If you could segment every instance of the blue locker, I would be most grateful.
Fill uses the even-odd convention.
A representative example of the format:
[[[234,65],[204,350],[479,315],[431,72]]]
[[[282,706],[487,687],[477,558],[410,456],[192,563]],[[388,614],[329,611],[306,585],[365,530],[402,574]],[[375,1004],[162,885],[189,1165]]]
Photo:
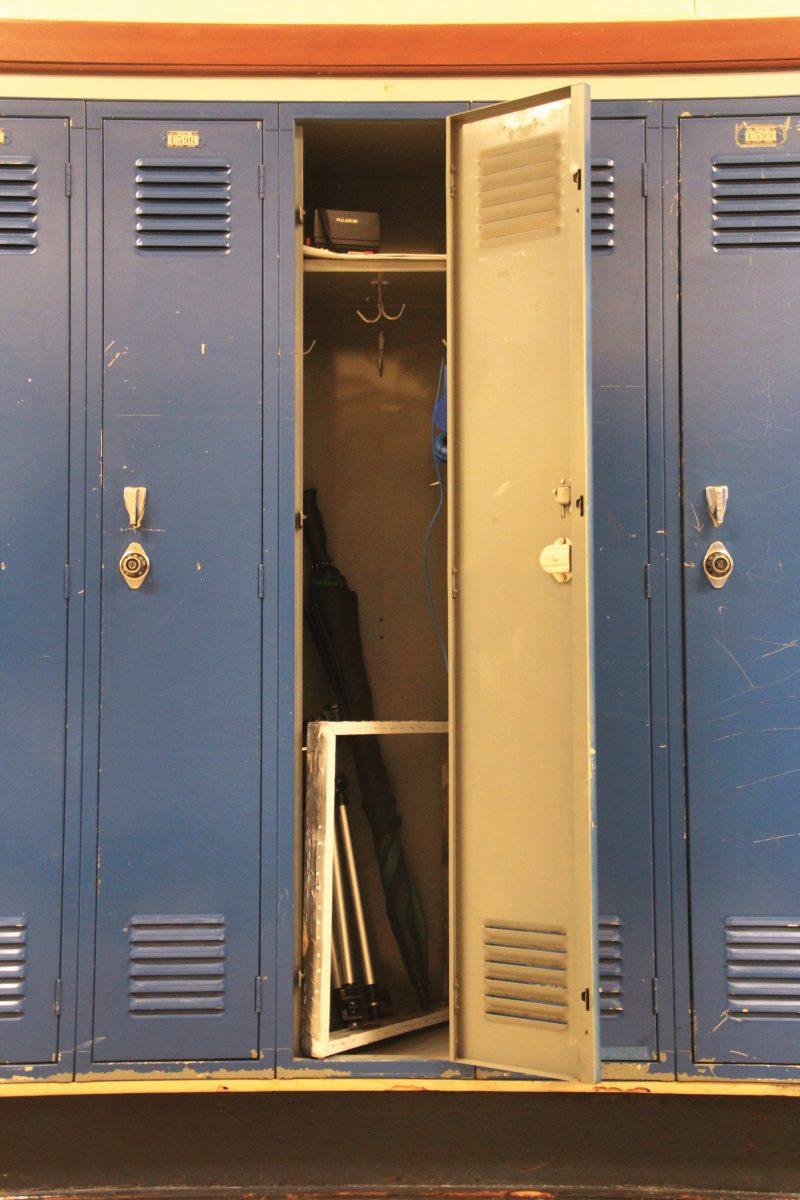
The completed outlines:
[[[680,121],[681,380],[683,456],[683,565],[688,813],[694,1060],[751,1069],[756,1064],[800,1064],[800,914],[798,818],[799,728],[800,547],[792,504],[800,481],[800,371],[796,350],[796,303],[800,240],[800,134],[796,107],[776,113],[774,103],[765,115],[757,109]],[[714,588],[702,566],[717,541],[732,558],[733,572]],[[729,487],[728,507],[721,525],[713,523],[704,489],[721,484]]]
[[[262,507],[273,508],[270,494],[262,495],[262,124],[257,120],[106,119],[103,131],[102,340],[96,343],[103,365],[100,479],[102,486],[101,642],[93,1050],[94,1062],[257,1059],[261,869]],[[132,588],[121,568],[137,554],[149,557],[150,572]],[[147,488],[140,528],[124,502],[125,487]]]
[[[648,517],[647,369],[648,363],[645,170],[647,129],[645,117],[605,118],[592,119],[592,328],[595,580],[595,660],[598,834],[599,935],[603,1056],[606,1061],[645,1061],[657,1058],[658,1042],[654,1009],[655,941],[653,833],[651,782],[650,607],[646,582],[649,556]]]
[[[63,117],[0,117],[0,276],[3,298],[0,320],[0,442],[5,450],[0,480],[0,908],[0,1063],[49,1063],[57,1060],[64,870],[67,670],[67,611],[66,572],[70,557],[69,519],[70,389],[70,209],[65,170],[70,158],[70,122]]]

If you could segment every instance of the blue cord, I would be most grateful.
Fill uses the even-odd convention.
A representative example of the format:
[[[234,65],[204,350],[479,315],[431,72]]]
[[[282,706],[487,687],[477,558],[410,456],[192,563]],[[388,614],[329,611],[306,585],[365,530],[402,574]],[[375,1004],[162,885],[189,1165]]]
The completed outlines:
[[[446,670],[449,670],[446,638],[440,624],[433,594],[429,561],[430,540],[436,523],[444,508],[445,502],[445,481],[442,474],[441,450],[437,450],[437,409],[441,397],[446,368],[446,358],[443,354],[441,363],[435,403],[431,420],[431,447],[434,467],[439,489],[438,505],[427,527],[424,542],[424,569],[426,592],[434,631],[439,644]]]

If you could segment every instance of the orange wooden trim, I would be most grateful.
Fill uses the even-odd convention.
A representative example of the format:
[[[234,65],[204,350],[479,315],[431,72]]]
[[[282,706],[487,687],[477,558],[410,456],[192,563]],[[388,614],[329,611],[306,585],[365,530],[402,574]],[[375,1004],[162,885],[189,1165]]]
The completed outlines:
[[[538,24],[366,25],[307,25],[181,24],[15,20],[0,20],[0,72],[79,74],[306,76],[445,75],[528,75],[597,74],[800,69],[800,18],[788,18]]]

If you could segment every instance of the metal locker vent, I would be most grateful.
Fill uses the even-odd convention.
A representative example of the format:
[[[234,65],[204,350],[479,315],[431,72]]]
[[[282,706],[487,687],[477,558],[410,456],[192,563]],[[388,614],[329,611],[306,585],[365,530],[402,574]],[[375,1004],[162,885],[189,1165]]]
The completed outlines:
[[[37,165],[35,160],[30,158],[0,156],[0,253],[32,253],[37,248]]]
[[[591,160],[590,180],[591,220],[591,250],[612,250],[615,243],[615,217],[614,160],[595,158]]]
[[[731,918],[726,923],[727,1015],[736,1019],[783,1018],[800,1018],[800,919],[779,918],[758,920],[745,918]]]
[[[621,1017],[624,1013],[623,972],[623,922],[619,916],[600,916],[599,921],[599,966],[600,988],[600,1010],[603,1017]]]
[[[27,944],[27,928],[23,917],[0,917],[0,1019],[22,1017],[24,1012]]]
[[[484,150],[479,159],[478,205],[479,213],[479,243],[486,247],[556,234],[561,225],[563,137],[550,135],[546,137],[530,138],[505,146]]]
[[[542,1022],[566,1026],[568,1022],[567,977],[567,938],[564,930],[545,926],[529,926],[488,920],[484,926],[484,1011],[487,1016],[506,1020]]]
[[[225,982],[226,931],[224,918],[219,915],[135,916],[130,921],[130,1013],[135,1016],[217,1015],[224,1011]]]
[[[765,154],[756,156],[740,155],[717,156],[712,161],[712,243],[715,249],[724,250],[745,247],[766,249],[800,247],[800,157],[789,154]]]
[[[172,159],[141,159],[136,162],[135,188],[136,248],[142,251],[167,253],[191,251],[196,252],[227,252],[230,248],[231,226],[230,206],[231,168],[227,161],[216,159],[194,159],[190,162],[176,162]]]

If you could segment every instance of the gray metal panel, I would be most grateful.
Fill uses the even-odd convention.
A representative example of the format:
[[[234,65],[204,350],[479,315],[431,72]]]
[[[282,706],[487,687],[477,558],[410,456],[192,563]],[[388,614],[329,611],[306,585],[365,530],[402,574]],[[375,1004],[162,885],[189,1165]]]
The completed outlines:
[[[69,558],[69,204],[65,184],[65,165],[69,156],[68,119],[3,117],[0,150],[0,275],[4,300],[0,315],[0,442],[5,452],[0,477],[0,836],[0,1062],[45,1062],[55,1058],[57,1040],[56,981],[60,968],[64,809],[67,636],[66,564]]]
[[[588,207],[586,198],[588,88],[579,86],[449,119],[449,150],[454,188],[449,207],[450,315],[451,625],[452,950],[454,1058],[560,1078],[596,1079],[599,1047],[596,993],[591,647],[591,616],[588,391]],[[539,552],[561,535],[572,542],[572,578],[559,583],[539,566]],[[572,505],[563,521],[552,490],[564,479],[571,487]]]

